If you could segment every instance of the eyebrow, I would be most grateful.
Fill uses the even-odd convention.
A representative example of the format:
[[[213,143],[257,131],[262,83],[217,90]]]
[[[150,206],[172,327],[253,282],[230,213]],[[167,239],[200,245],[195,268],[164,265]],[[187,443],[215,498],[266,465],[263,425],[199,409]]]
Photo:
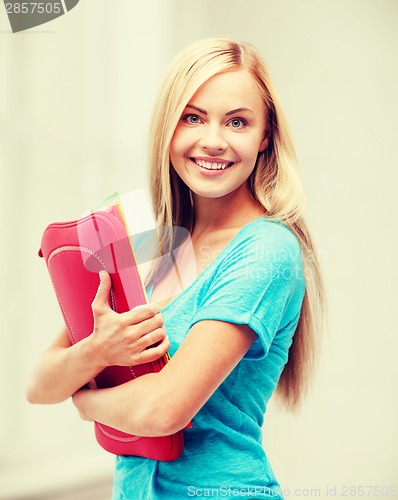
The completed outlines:
[[[235,109],[230,111],[226,113],[226,116],[232,115],[243,111],[248,111],[252,113],[254,113],[250,108],[242,107]]]
[[[232,115],[243,111],[248,111],[252,113],[254,113],[250,108],[242,107],[226,112],[225,115],[226,116]],[[207,111],[192,104],[189,104],[185,107],[194,109],[197,111],[205,115],[207,115]]]

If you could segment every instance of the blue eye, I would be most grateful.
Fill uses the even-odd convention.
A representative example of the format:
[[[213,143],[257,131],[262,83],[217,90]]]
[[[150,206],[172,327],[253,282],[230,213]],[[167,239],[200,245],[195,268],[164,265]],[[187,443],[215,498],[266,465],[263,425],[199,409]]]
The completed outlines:
[[[229,123],[229,125],[233,128],[241,128],[247,125],[247,121],[240,118],[233,118]]]
[[[200,123],[201,121],[200,117],[198,115],[194,114],[188,114],[182,117],[183,121],[187,122],[187,123],[195,125]]]

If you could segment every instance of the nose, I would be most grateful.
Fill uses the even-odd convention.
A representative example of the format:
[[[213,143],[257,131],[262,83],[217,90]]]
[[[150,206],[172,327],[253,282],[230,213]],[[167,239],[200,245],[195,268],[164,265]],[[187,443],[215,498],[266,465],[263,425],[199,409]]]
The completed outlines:
[[[212,126],[208,126],[203,128],[203,134],[199,141],[199,145],[205,150],[210,152],[214,151],[215,152],[225,151],[228,147],[228,144],[223,135],[222,131],[220,127],[216,125]]]

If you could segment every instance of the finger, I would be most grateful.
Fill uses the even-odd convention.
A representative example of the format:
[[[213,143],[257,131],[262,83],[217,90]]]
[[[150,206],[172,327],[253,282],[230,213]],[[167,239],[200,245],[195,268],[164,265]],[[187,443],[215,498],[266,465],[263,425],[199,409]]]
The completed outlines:
[[[96,295],[92,304],[93,307],[100,308],[109,308],[109,296],[112,284],[111,279],[109,275],[106,271],[99,272],[100,282]]]
[[[157,312],[161,312],[161,308],[157,305],[155,304],[148,303],[144,304],[138,305],[131,309],[131,311],[135,311],[143,309],[146,309],[151,310],[157,313]]]
[[[164,327],[160,327],[141,337],[137,342],[137,344],[141,350],[150,349],[156,347],[166,336],[166,330]]]
[[[164,339],[166,335],[166,328],[162,324],[158,324],[153,327],[149,328],[144,331],[143,329],[138,330],[138,326],[131,326],[127,329],[126,334],[126,338],[130,339],[127,342],[129,346],[133,347],[135,351],[140,352],[155,345]]]
[[[164,355],[168,350],[170,348],[170,344],[169,340],[166,335],[161,342],[156,346],[149,349],[144,350],[140,355],[138,359],[135,364],[141,364],[154,361],[158,359]]]
[[[150,304],[145,304],[147,305],[138,306],[134,308],[127,312],[121,314],[122,318],[126,323],[131,325],[140,323],[144,321],[152,318],[156,316],[159,318],[163,318],[158,307]]]
[[[136,324],[127,324],[131,337],[137,341],[142,338],[154,331],[160,328],[164,328],[164,320],[162,315],[163,314],[159,313],[154,316],[140,322]]]

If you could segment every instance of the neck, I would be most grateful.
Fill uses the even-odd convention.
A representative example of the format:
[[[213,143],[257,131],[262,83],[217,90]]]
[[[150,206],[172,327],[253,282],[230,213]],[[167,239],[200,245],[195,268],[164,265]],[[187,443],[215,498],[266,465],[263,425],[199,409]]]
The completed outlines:
[[[221,229],[241,227],[264,214],[264,209],[251,195],[249,187],[244,183],[239,189],[229,194],[219,198],[210,198],[199,196],[193,193],[193,198],[195,214],[195,224],[193,233],[197,234],[201,234]]]

